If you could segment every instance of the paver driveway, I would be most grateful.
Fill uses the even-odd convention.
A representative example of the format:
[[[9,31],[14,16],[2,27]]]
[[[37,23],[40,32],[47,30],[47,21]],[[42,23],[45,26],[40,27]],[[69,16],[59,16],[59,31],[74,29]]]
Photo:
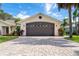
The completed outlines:
[[[17,39],[6,42],[0,44],[0,55],[15,56],[20,56],[18,55],[25,56],[72,56],[79,55],[79,43],[72,42],[68,40],[63,39],[63,37],[21,37],[17,38]]]

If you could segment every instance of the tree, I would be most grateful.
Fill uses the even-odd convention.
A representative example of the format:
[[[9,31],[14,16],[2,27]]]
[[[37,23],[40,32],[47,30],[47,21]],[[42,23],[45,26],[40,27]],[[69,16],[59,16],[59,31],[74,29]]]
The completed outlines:
[[[10,19],[8,20],[13,19],[13,16],[11,14],[5,13],[4,14],[4,20]]]
[[[20,18],[15,18],[15,22],[16,26],[15,24],[15,30],[17,35],[20,35],[20,26],[18,26],[17,22],[21,20]]]
[[[2,4],[0,2],[0,11],[2,8]]]
[[[2,8],[2,4],[0,2],[0,19],[4,18],[3,17],[4,10],[3,12]]]
[[[62,23],[61,25],[65,31],[65,27],[68,23],[67,22],[68,19],[65,18]]]
[[[20,21],[20,18],[15,18],[15,25],[16,23],[15,28],[16,29],[18,25],[17,22]]]
[[[11,14],[5,13],[2,9],[2,4],[0,2],[0,19],[2,20],[13,19],[13,16]]]
[[[68,18],[65,18],[62,23],[61,26],[61,27],[64,31],[64,35],[65,34],[69,32],[67,30],[66,32],[67,28],[66,26],[68,25]]]
[[[21,20],[20,18],[15,18],[15,20],[16,28],[18,26],[17,22]]]
[[[22,19],[19,18],[15,18],[15,23],[16,23]]]
[[[77,34],[79,34],[79,30],[78,32],[79,28],[79,11],[78,13],[79,9],[79,4],[77,4],[74,12],[73,13],[74,21],[76,21],[76,17],[78,17],[78,22],[75,22],[76,30]]]
[[[1,14],[5,11],[2,10],[0,10],[0,14]]]
[[[77,29],[77,21],[75,16],[73,16],[73,21],[74,27],[74,31],[76,35],[78,34]]]
[[[3,20],[9,20],[14,19],[12,15],[4,12],[3,10],[0,10],[0,19]]]
[[[72,8],[71,10],[72,6],[76,6],[76,4],[74,3],[57,3],[59,11],[62,7],[62,9],[67,9],[68,10],[69,18],[69,27],[70,31],[69,32],[70,38],[72,38],[72,23],[71,14]]]

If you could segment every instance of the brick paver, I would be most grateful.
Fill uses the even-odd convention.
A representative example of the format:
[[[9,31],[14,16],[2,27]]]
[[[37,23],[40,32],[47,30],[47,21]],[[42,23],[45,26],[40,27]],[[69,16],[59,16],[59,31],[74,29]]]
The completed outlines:
[[[79,52],[79,43],[77,43],[67,40],[63,39],[63,37],[21,37],[17,38],[17,39],[6,42],[0,44],[0,55],[9,56],[20,56],[18,55],[25,56],[74,56],[79,54],[78,50]]]

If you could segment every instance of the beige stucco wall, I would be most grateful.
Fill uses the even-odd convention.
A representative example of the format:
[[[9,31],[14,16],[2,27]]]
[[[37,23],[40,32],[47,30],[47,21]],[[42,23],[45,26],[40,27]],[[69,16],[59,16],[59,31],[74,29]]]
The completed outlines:
[[[1,20],[0,21],[0,35],[6,35],[6,28],[5,27],[10,27],[9,28],[9,34],[12,33],[12,32],[14,28],[15,27],[13,27],[11,31],[11,26],[12,26],[16,26],[14,25],[16,24],[10,21],[6,21],[8,22]],[[2,26],[6,26],[4,27]]]
[[[21,25],[21,29],[24,30],[24,35],[26,35],[26,23],[35,22],[45,22],[54,23],[55,25],[55,29],[54,27],[55,33],[54,31],[55,35],[58,35],[58,30],[60,27],[61,22],[60,24],[60,22],[48,16],[40,14],[36,15],[26,19],[19,22],[17,23]],[[42,19],[39,19],[39,16],[42,16]]]
[[[1,34],[0,32],[1,35],[5,34],[4,32],[4,28],[3,30],[2,26],[6,26],[8,25],[2,22],[0,22],[0,30]]]
[[[1,30],[2,32],[2,27],[0,25],[0,36],[2,33]]]

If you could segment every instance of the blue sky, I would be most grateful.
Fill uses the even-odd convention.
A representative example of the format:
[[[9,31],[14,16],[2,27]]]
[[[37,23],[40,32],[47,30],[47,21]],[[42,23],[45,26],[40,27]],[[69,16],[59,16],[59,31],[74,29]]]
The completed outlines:
[[[38,13],[42,13],[48,15],[57,19],[60,20],[65,19],[63,18],[68,17],[68,11],[63,9],[62,8],[59,12],[58,10],[58,6],[54,3],[3,3],[2,6],[2,10],[3,8],[4,12],[8,13],[14,16],[15,17],[19,17],[23,19],[29,17]]]

